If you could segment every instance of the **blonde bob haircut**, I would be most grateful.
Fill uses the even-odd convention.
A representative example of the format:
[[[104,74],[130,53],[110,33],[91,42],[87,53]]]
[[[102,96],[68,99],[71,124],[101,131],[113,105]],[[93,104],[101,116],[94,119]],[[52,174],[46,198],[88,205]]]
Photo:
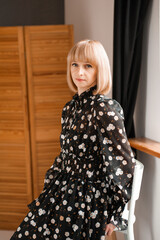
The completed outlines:
[[[94,96],[96,94],[102,94],[107,95],[109,92],[111,88],[112,84],[111,73],[109,60],[106,52],[104,48],[100,42],[95,40],[92,40],[86,39],[76,43],[71,49],[68,54],[67,59],[67,82],[69,87],[71,91],[76,92],[78,91],[76,86],[73,81],[71,75],[71,63],[75,61],[75,62],[78,61],[90,63],[96,66],[97,70],[97,87],[93,92]]]

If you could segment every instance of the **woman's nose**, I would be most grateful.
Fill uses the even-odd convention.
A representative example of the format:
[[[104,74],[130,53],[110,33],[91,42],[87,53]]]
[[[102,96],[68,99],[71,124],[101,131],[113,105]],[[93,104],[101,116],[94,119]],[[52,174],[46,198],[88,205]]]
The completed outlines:
[[[79,69],[79,75],[82,75],[84,72],[83,68],[81,66]]]

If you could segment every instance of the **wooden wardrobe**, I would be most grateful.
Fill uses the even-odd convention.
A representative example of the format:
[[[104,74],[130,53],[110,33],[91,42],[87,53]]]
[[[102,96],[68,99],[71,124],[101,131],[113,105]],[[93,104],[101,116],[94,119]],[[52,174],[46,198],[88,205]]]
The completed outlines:
[[[54,161],[54,158],[59,154],[60,150],[61,114],[62,108],[66,102],[70,100],[72,94],[69,90],[66,79],[66,59],[68,52],[73,45],[73,25],[46,25],[44,26],[36,26],[0,27],[0,229],[11,229],[15,230],[28,212],[27,204],[37,197],[42,190],[45,173]]]

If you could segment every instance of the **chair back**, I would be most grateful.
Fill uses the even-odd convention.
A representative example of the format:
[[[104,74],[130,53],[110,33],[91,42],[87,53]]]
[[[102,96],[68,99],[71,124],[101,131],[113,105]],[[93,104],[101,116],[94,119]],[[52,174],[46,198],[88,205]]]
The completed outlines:
[[[140,161],[136,160],[136,164],[135,167],[133,180],[132,191],[131,197],[129,205],[130,205],[129,208],[128,225],[129,227],[129,225],[134,223],[135,221],[135,216],[134,214],[135,210],[135,206],[136,200],[138,200],[140,193],[141,186],[143,173],[144,167],[144,166]]]
[[[136,219],[134,212],[135,212],[135,204],[137,199],[139,198],[141,186],[143,173],[144,167],[144,166],[140,161],[136,160],[136,164],[135,166],[133,180],[132,189],[131,198],[129,202],[126,205],[122,216],[123,218],[128,220],[128,226],[127,230],[123,231],[119,231],[122,232],[126,235],[126,239],[129,240],[134,240],[134,234],[133,225]],[[117,231],[116,228],[115,231]]]

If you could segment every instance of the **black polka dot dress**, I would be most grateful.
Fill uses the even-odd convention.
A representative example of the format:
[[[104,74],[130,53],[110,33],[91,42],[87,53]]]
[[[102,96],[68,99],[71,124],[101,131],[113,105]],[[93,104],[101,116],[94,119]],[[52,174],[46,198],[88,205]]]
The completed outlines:
[[[135,161],[134,156],[127,138],[124,125],[124,121],[123,110],[118,102],[105,96],[100,94],[94,95],[92,91],[96,88],[96,84],[80,94],[80,97],[77,92],[70,101],[63,107],[61,120],[62,128],[60,136],[61,151],[50,168],[46,173],[43,190],[37,199],[28,205],[30,210],[10,240],[21,239],[26,239],[49,240],[55,239],[62,240],[105,240],[105,228],[107,223],[112,223],[119,229],[125,229],[128,223],[122,217],[122,213],[126,203],[130,200]]]

